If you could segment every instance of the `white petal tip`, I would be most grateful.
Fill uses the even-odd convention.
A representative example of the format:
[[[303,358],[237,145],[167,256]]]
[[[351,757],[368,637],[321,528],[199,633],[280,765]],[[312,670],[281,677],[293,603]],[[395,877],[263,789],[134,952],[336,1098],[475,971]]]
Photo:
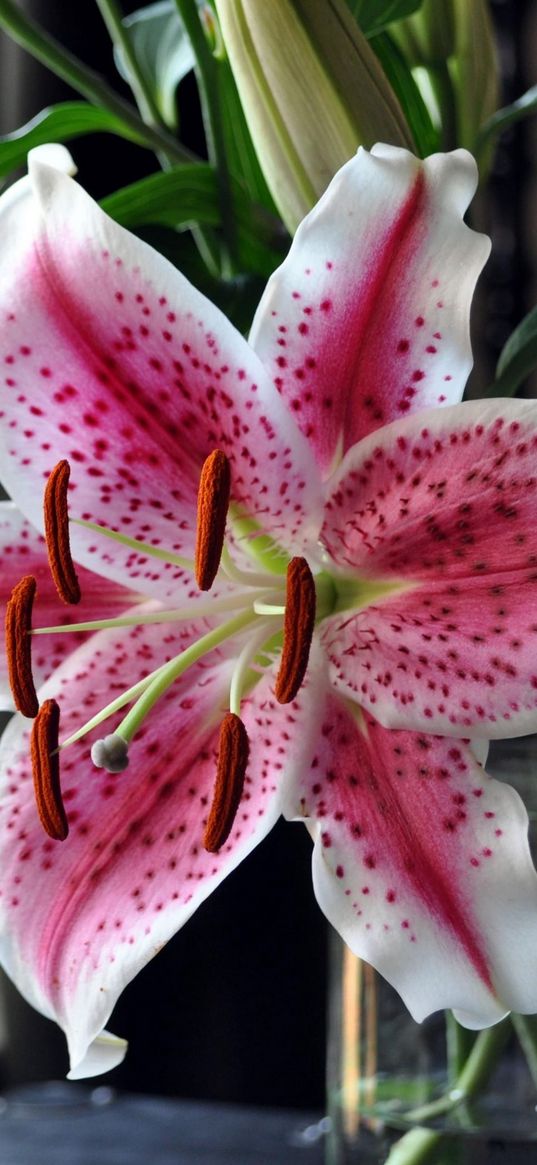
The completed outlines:
[[[77,173],[77,168],[69,151],[62,145],[58,143],[48,143],[36,147],[31,150],[28,155],[28,170],[30,174],[35,170],[36,166],[45,165],[68,175],[73,176]]]
[[[82,1059],[74,1063],[66,1077],[70,1080],[77,1080],[102,1074],[111,1070],[119,1065],[125,1057],[128,1045],[127,1041],[118,1037],[104,1029],[91,1043]]]
[[[494,1026],[505,1018],[509,1013],[498,1000],[497,1007],[488,1014],[480,1013],[476,1014],[459,1009],[453,1009],[453,1016],[458,1023],[465,1028],[472,1031],[477,1031]]]

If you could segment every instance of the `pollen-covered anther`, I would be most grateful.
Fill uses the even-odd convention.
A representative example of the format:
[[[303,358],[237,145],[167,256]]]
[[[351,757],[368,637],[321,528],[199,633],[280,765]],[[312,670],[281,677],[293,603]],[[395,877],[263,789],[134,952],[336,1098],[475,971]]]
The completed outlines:
[[[96,768],[102,768],[111,773],[118,773],[123,771],[129,766],[128,746],[125,740],[118,733],[108,734],[105,738],[96,741],[91,748],[91,759]]]
[[[238,715],[228,712],[223,719],[220,730],[216,780],[213,798],[208,818],[203,841],[204,848],[210,853],[217,853],[225,843],[232,829],[243,792],[245,776],[249,755],[249,741],[245,726]]]
[[[200,477],[197,502],[197,523],[195,557],[195,573],[198,586],[203,591],[209,590],[217,574],[223,549],[231,483],[230,463],[225,453],[216,448],[205,460]]]
[[[295,557],[290,562],[287,569],[286,602],[284,622],[283,647],[275,688],[276,699],[283,704],[291,702],[296,697],[305,677],[315,622],[316,604],[316,594],[314,578],[308,564],[303,557]]]
[[[36,580],[32,575],[23,577],[13,590],[6,607],[5,624],[5,637],[8,673],[10,685],[15,706],[23,715],[33,718],[38,714],[39,706],[32,675],[31,648],[32,643],[31,628],[33,604],[36,592]]]
[[[70,467],[67,460],[61,460],[52,471],[48,479],[44,496],[44,516],[45,534],[49,564],[56,588],[62,601],[67,604],[77,604],[81,598],[81,592],[75,568],[71,556],[69,535],[68,488],[70,473]]]
[[[32,726],[31,743],[31,755],[35,797],[41,824],[48,835],[54,840],[66,840],[69,828],[61,794],[58,743],[60,713],[58,703],[52,699],[46,699],[42,704]]]

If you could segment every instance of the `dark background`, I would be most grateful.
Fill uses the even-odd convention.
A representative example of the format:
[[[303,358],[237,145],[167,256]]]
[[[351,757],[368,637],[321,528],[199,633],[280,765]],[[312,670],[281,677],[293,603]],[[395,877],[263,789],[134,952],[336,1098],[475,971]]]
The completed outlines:
[[[137,1091],[302,1107],[323,1106],[327,927],[315,903],[310,880],[310,841],[302,826],[281,824],[248,860],[217,891],[185,928],[125,991],[110,1022],[110,1029],[130,1039],[128,1059],[106,1079],[119,1087]],[[491,369],[509,332],[531,305],[533,213],[528,214],[528,191],[521,178],[530,171],[531,133],[525,125],[503,139],[484,216],[494,240],[493,256],[481,288],[478,309]],[[64,1075],[67,1067],[64,1040],[58,1030],[27,1007],[7,981],[2,988],[5,1012],[5,1034],[0,1039],[0,1087]],[[74,96],[65,86],[0,34],[0,134],[16,129],[46,105]],[[87,63],[106,75],[127,96],[113,65],[109,39],[95,5],[88,0],[73,4],[47,0],[28,0],[23,6]],[[109,135],[95,135],[72,144],[82,184],[97,198],[155,169],[152,155]],[[512,100],[533,82],[527,27],[533,3],[499,1],[493,5],[500,35],[504,78],[504,101]],[[183,140],[200,153],[203,143],[195,86],[186,81],[181,89]],[[124,4],[125,12],[140,6]]]

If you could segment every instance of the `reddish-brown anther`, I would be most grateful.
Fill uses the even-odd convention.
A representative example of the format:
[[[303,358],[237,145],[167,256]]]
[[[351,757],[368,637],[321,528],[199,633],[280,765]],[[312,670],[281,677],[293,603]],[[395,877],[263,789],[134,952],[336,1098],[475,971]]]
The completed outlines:
[[[203,591],[209,590],[218,571],[223,548],[230,493],[231,477],[229,458],[221,450],[216,449],[205,459],[200,478],[197,502],[197,523],[195,557],[195,573],[198,586]]]
[[[61,460],[52,471],[48,479],[44,496],[44,513],[45,535],[50,569],[60,598],[67,604],[77,604],[81,598],[80,586],[71,555],[69,533],[68,490],[70,467],[67,460]]]
[[[217,853],[227,840],[233,826],[242,795],[246,770],[249,756],[249,741],[245,727],[240,717],[228,711],[223,719],[220,730],[216,780],[213,798],[203,840],[204,847],[208,852]]]
[[[296,696],[303,682],[307,667],[315,622],[316,602],[315,582],[309,566],[303,557],[295,557],[290,562],[287,569],[286,602],[282,653],[275,688],[276,699],[283,704],[291,702]]]
[[[36,580],[32,575],[23,577],[13,590],[6,607],[5,624],[5,638],[8,673],[11,690],[16,708],[24,715],[31,718],[36,717],[39,706],[32,674],[31,650],[32,644],[31,630],[33,604],[36,592]]]
[[[60,781],[58,743],[60,713],[58,704],[52,698],[44,701],[34,721],[31,737],[31,755],[35,797],[41,824],[48,835],[54,840],[65,840],[68,834],[68,824],[61,793]]]

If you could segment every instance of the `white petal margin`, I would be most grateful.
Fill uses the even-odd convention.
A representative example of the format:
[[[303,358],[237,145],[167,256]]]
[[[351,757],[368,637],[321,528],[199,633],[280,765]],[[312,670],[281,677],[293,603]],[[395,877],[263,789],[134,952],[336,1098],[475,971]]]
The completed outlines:
[[[110,1071],[122,1063],[127,1051],[128,1045],[127,1041],[116,1036],[104,1029],[90,1045],[83,1059],[77,1063],[71,1058],[72,1067],[67,1075],[68,1080],[76,1080],[96,1076]]]
[[[324,913],[353,952],[373,965],[395,987],[417,1022],[439,1009],[452,1009],[465,1026],[478,1029],[492,1025],[510,1010],[528,1014],[537,1011],[537,876],[529,851],[527,811],[513,788],[488,776],[463,742],[384,729],[367,717],[367,729],[355,708],[332,695],[319,718],[319,734],[310,771],[304,770],[297,786],[288,785],[282,811],[287,818],[305,820],[314,839],[313,876],[316,897]]]
[[[469,229],[462,219],[477,183],[477,168],[471,155],[462,150],[432,156],[421,162],[406,150],[378,144],[370,153],[362,149],[336,175],[325,194],[298,229],[287,259],[271,277],[254,319],[249,341],[263,360],[326,471],[330,471],[343,452],[368,433],[413,411],[459,402],[472,364],[469,330],[470,303],[477,278],[490,250],[489,240]]]
[[[0,387],[0,452],[3,484],[29,520],[42,529],[41,494],[43,480],[62,456],[73,464],[70,495],[73,517],[85,516],[138,537],[150,513],[153,538],[190,558],[195,535],[195,506],[200,469],[209,451],[223,447],[232,462],[233,500],[290,551],[317,537],[321,514],[320,484],[311,452],[254,351],[220,311],[193,287],[164,257],[110,219],[70,176],[37,158],[30,158],[30,174],[0,201],[0,226],[4,240],[0,276],[0,367],[7,366]],[[75,560],[126,585],[129,573],[115,543],[91,548],[94,537],[77,527],[70,532]],[[154,563],[150,582],[165,572],[165,567]],[[263,467],[257,466],[258,449],[268,450]]]

